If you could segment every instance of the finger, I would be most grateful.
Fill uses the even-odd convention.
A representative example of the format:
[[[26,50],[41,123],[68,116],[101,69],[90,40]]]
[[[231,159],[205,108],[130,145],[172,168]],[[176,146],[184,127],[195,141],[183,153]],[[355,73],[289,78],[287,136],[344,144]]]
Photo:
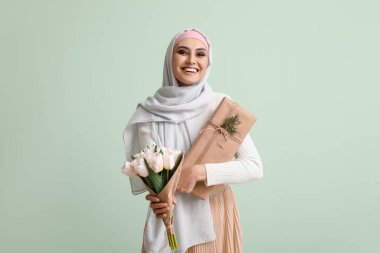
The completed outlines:
[[[163,202],[159,202],[161,203],[151,203],[150,206],[153,210],[154,209],[164,208],[168,207],[168,204]]]
[[[189,188],[192,188],[188,186],[190,185],[185,184],[187,185],[183,185],[176,189],[179,191],[185,193],[189,193],[193,190]]]
[[[146,197],[146,199],[152,202],[159,202],[160,201],[158,197],[150,194],[149,193]]]
[[[161,214],[167,213],[169,211],[169,207],[165,208],[155,209],[153,209],[153,211],[156,215]]]
[[[183,193],[191,193],[192,191],[193,190],[189,188],[191,187],[189,187],[185,186],[187,187],[182,187],[181,190]]]
[[[172,202],[174,205],[177,204],[177,201],[175,197],[173,197],[173,201]]]
[[[166,218],[166,214],[158,214],[160,215],[156,215],[156,217],[157,219],[161,219]]]
[[[160,201],[159,198],[150,194],[146,195],[146,200],[153,202],[159,202]]]

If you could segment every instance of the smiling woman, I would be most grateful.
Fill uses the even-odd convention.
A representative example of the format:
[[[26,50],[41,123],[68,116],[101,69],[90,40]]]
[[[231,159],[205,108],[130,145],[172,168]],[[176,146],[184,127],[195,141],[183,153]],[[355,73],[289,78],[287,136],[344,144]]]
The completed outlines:
[[[207,81],[212,63],[212,49],[209,41],[204,34],[192,28],[177,34],[172,40],[167,49],[164,66],[162,87],[156,91],[154,95],[138,105],[136,111],[129,121],[124,133],[127,160],[144,147],[155,144],[180,150],[187,152],[205,124],[210,118],[221,101],[226,95],[213,91]],[[261,159],[249,134],[244,139],[235,155],[235,160],[222,163],[196,164],[181,172],[175,195],[173,214],[173,224],[178,243],[177,253],[238,253],[242,252],[241,230],[238,210],[232,190],[228,184],[235,183],[241,183],[261,178],[263,174]],[[162,221],[169,209],[168,203],[163,202],[156,196],[148,194],[146,198],[150,203],[144,232],[142,253],[170,253],[171,249],[168,244],[165,234],[165,227]],[[218,185],[223,185],[222,190],[214,193],[206,200],[200,199],[191,193],[198,182],[207,186]],[[139,177],[131,178],[132,193],[137,194],[145,192],[145,187]]]

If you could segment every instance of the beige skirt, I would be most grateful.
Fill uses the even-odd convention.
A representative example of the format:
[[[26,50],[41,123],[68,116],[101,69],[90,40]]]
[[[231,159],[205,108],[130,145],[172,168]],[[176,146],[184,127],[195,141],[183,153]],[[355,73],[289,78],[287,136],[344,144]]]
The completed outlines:
[[[190,247],[187,251],[187,253],[242,253],[242,236],[239,215],[235,198],[229,185],[225,185],[224,190],[215,194],[210,197],[210,202],[213,218],[214,228],[216,236],[216,240],[210,242],[197,245]],[[145,253],[143,249],[141,253]]]

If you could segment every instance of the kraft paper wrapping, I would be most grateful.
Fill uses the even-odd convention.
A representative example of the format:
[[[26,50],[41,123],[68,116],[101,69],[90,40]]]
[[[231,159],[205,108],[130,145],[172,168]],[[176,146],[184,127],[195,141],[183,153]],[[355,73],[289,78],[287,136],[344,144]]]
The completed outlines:
[[[173,221],[173,200],[174,194],[176,190],[178,182],[181,172],[183,165],[184,160],[184,156],[182,153],[181,161],[178,166],[176,170],[167,183],[164,187],[158,194],[152,189],[143,181],[146,187],[150,194],[157,196],[160,200],[160,202],[165,202],[169,205],[169,210],[166,214],[166,217],[162,219],[169,233],[174,234]]]
[[[202,129],[202,130],[186,155],[183,165],[183,169],[188,169],[195,164],[218,163],[231,161],[242,142],[257,119],[253,114],[244,109],[227,97],[224,97],[218,106],[210,119]],[[220,191],[224,188],[224,185],[207,186],[202,182],[198,182],[193,190],[192,194],[202,199],[208,199],[210,195]],[[234,117],[237,113],[241,122],[237,127],[237,134],[231,135],[221,127],[225,120],[229,117]]]

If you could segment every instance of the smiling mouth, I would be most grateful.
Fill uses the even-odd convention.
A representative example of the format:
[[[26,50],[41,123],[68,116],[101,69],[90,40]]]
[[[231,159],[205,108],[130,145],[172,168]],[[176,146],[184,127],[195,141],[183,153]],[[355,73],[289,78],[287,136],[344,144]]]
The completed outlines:
[[[195,68],[185,67],[184,68],[180,68],[187,73],[193,73],[191,74],[196,73],[199,71],[199,70]]]

